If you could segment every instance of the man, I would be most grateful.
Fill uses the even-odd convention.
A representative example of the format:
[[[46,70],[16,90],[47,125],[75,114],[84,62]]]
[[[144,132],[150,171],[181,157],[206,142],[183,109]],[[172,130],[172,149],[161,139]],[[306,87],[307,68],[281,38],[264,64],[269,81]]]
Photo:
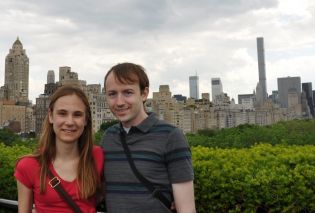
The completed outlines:
[[[179,213],[195,213],[195,208],[193,182],[193,170],[191,160],[191,153],[187,142],[182,132],[177,128],[167,123],[157,119],[153,113],[148,114],[145,110],[144,103],[149,95],[149,81],[143,67],[130,63],[124,63],[116,65],[109,70],[104,79],[104,84],[107,102],[112,112],[121,123],[111,126],[105,133],[102,142],[103,149],[105,150],[105,158],[106,201],[108,212],[131,213],[157,213],[170,212],[169,207],[167,207],[151,192],[147,188],[144,183],[137,178],[130,166],[121,141],[125,140],[130,150],[133,161],[137,170],[148,180],[161,188],[160,192],[170,200],[173,194],[176,210]]]

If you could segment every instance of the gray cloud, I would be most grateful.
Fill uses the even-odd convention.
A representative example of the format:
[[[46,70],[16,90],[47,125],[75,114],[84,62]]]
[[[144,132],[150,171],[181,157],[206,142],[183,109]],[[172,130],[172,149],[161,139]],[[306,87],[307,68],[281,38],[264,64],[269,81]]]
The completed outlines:
[[[123,32],[136,33],[139,31],[154,31],[157,29],[163,29],[167,31],[172,30],[173,27],[179,28],[190,29],[195,25],[199,25],[210,20],[214,21],[221,18],[231,17],[236,15],[263,8],[269,8],[277,6],[277,1],[271,0],[255,0],[251,1],[239,0],[228,0],[224,1],[214,0],[199,0],[193,1],[183,0],[169,1],[165,0],[151,1],[135,0],[131,1],[125,0],[108,1],[96,0],[92,1],[84,0],[79,1],[73,0],[64,1],[60,0],[52,1],[42,0],[44,1],[33,0],[28,1],[11,1],[10,3],[4,2],[2,6],[13,8],[16,10],[27,11],[38,14],[43,17],[48,16],[54,17],[60,19],[67,19],[79,26],[85,27],[79,31],[86,29],[94,29],[99,31],[103,30],[122,33]]]
[[[102,83],[105,72],[113,65],[119,62],[130,61],[142,64],[146,68],[151,79],[152,91],[157,91],[160,84],[169,84],[173,94],[178,93],[188,96],[188,78],[197,72],[200,78],[200,92],[211,92],[209,80],[213,77],[220,77],[223,83],[224,91],[235,98],[238,93],[250,93],[255,88],[258,78],[256,48],[256,36],[263,36],[265,40],[265,50],[267,62],[267,81],[268,91],[276,89],[276,78],[285,75],[301,75],[305,79],[315,82],[315,78],[311,71],[311,67],[315,65],[314,58],[315,51],[314,24],[315,20],[312,15],[315,11],[312,1],[306,0],[297,4],[300,8],[306,1],[305,9],[293,8],[283,8],[283,6],[295,1],[273,0],[227,0],[223,1],[215,0],[199,0],[195,1],[181,0],[158,0],[154,1],[136,0],[131,1],[127,0],[106,1],[84,0],[76,1],[72,0],[64,1],[31,0],[27,1],[15,0],[2,0],[0,4],[2,11],[0,16],[0,80],[3,80],[4,60],[16,37],[19,36],[30,59],[30,81],[37,83],[31,86],[31,99],[42,93],[48,70],[54,69],[57,75],[59,66],[71,66],[74,71],[78,72],[80,79],[86,79],[88,83]],[[42,84],[41,90],[37,84]]]

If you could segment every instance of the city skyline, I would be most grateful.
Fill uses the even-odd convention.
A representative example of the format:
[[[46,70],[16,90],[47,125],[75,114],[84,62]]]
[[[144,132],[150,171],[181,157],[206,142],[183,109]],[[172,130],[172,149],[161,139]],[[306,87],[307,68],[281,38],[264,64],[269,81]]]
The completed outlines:
[[[104,75],[111,66],[119,62],[131,61],[143,65],[147,70],[151,83],[150,96],[163,84],[169,85],[173,95],[179,94],[189,97],[189,77],[198,72],[200,97],[202,93],[211,93],[211,78],[219,77],[224,85],[224,92],[236,100],[238,94],[252,93],[258,81],[258,74],[256,37],[264,37],[266,67],[267,89],[268,94],[277,89],[277,78],[300,76],[302,82],[315,82],[315,76],[312,69],[315,65],[315,39],[313,33],[315,3],[307,0],[295,1],[257,1],[251,2],[237,1],[229,2],[195,1],[191,4],[180,1],[164,1],[150,2],[137,0],[132,2],[114,2],[92,1],[88,6],[85,2],[40,1],[1,1],[0,27],[5,30],[0,34],[0,85],[4,85],[4,70],[5,58],[14,41],[19,37],[30,60],[29,77],[29,98],[34,102],[35,98],[43,92],[48,70],[54,70],[57,76],[60,66],[68,66],[89,84],[103,84]]]

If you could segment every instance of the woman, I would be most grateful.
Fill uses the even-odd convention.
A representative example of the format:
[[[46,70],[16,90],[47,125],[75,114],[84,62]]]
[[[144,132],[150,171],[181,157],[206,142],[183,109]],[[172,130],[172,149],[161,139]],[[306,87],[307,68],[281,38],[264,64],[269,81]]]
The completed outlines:
[[[52,96],[47,115],[44,122],[42,133],[39,143],[39,149],[34,154],[22,157],[17,163],[14,175],[17,180],[18,193],[19,213],[30,212],[34,202],[36,212],[73,212],[67,203],[48,182],[52,179],[49,175],[49,171],[57,178],[64,189],[81,210],[83,212],[95,212],[96,200],[96,194],[101,188],[101,176],[103,172],[103,152],[101,148],[93,145],[92,136],[92,131],[91,112],[88,100],[83,91],[77,87],[73,86],[62,86]]]

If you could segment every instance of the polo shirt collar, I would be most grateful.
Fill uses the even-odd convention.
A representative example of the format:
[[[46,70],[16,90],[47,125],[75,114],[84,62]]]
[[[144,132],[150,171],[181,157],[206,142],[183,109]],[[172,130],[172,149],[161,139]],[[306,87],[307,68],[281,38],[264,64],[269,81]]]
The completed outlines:
[[[143,132],[148,132],[151,128],[152,126],[158,122],[158,120],[155,113],[151,112],[149,114],[148,112],[148,117],[144,120],[138,125],[137,124],[136,128]]]
[[[135,128],[139,130],[144,133],[148,132],[151,128],[152,126],[158,122],[158,118],[157,118],[155,113],[151,112],[147,113],[148,115],[149,116],[138,125],[136,126],[132,126],[130,130],[133,130],[131,129]],[[120,124],[120,129],[123,130],[123,127],[121,121]]]

